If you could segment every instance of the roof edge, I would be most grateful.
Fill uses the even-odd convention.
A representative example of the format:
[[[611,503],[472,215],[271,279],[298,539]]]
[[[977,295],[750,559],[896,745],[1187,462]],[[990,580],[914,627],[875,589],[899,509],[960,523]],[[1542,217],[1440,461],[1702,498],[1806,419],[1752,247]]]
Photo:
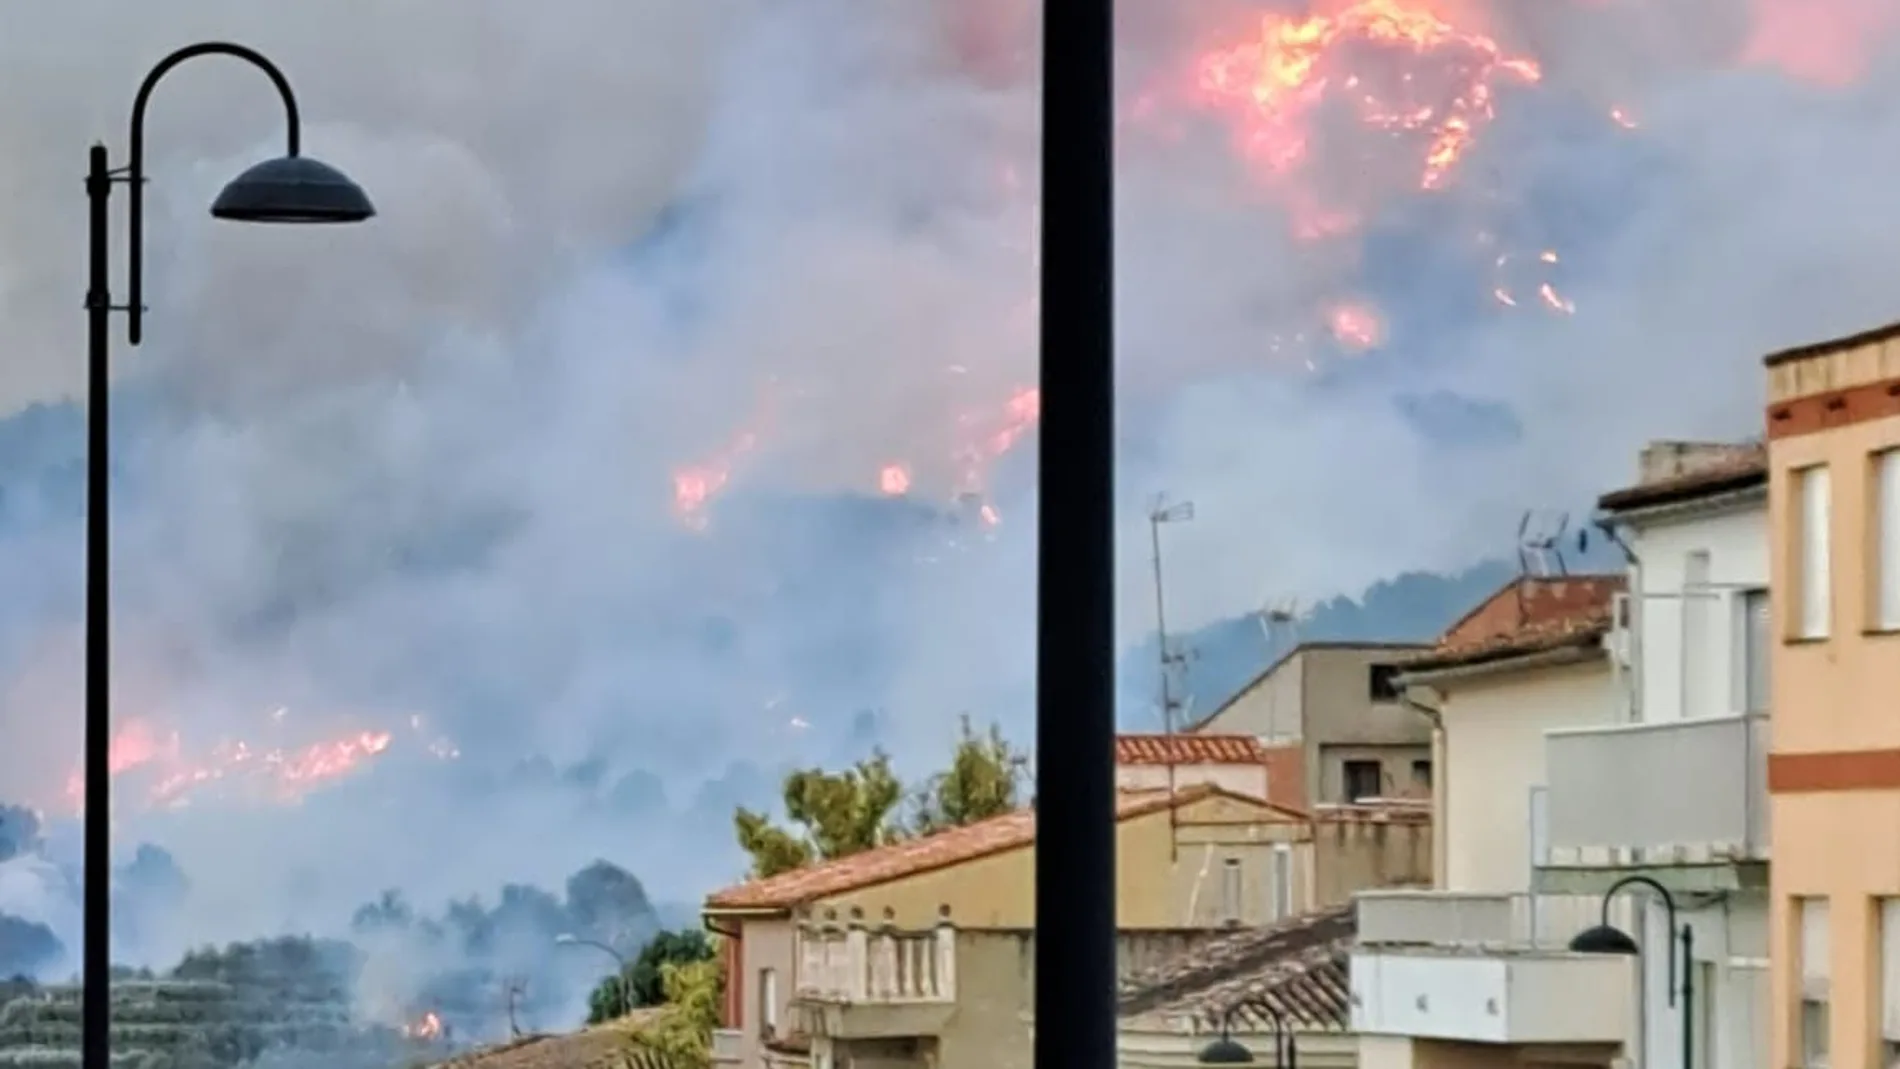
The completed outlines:
[[[1900,338],[1900,320],[1855,333],[1803,344],[1773,352],[1763,358],[1763,366],[1770,368],[1805,359],[1822,356]]]

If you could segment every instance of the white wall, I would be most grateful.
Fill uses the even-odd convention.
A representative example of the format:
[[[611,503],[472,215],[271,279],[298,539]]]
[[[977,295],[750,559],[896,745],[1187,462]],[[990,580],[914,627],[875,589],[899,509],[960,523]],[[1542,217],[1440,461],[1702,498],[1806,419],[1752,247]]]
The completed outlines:
[[[1635,672],[1642,700],[1628,718],[1655,721],[1730,715],[1742,712],[1741,585],[1765,588],[1769,581],[1769,552],[1765,499],[1727,511],[1674,518],[1628,530],[1628,539],[1641,564],[1631,569],[1632,609],[1640,613],[1641,661]],[[1706,554],[1705,597],[1684,598],[1685,584],[1694,577],[1696,553]]]
[[[1530,886],[1530,791],[1545,782],[1545,730],[1614,722],[1620,707],[1614,695],[1607,657],[1583,663],[1447,681],[1436,686],[1444,697],[1440,827],[1446,845],[1444,883],[1450,891],[1525,892]]]
[[[1211,784],[1229,791],[1263,799],[1269,798],[1269,770],[1265,764],[1200,763],[1175,765],[1173,769],[1172,786],[1178,790],[1201,784]],[[1170,787],[1170,771],[1167,765],[1118,765],[1116,771],[1118,790],[1164,790]]]
[[[1695,980],[1695,1069],[1767,1069],[1768,1015],[1766,958],[1767,904],[1763,894],[1739,894],[1710,907],[1685,913],[1681,918],[1694,932]],[[1677,1069],[1681,1064],[1681,1002],[1671,1005],[1668,997],[1669,959],[1666,910],[1653,899],[1647,905],[1643,938],[1643,1033],[1645,1069]]]

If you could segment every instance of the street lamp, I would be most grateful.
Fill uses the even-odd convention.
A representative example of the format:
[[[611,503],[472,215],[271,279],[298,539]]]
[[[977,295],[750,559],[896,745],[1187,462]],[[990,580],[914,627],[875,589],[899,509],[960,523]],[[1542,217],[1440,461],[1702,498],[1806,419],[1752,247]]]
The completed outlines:
[[[1252,1052],[1231,1037],[1231,1020],[1239,1006],[1228,1008],[1223,1014],[1220,1035],[1197,1054],[1197,1064],[1210,1065],[1254,1064]],[[1267,1014],[1272,1023],[1274,1043],[1274,1064],[1277,1069],[1297,1069],[1297,1052],[1294,1033],[1290,1024],[1280,1010],[1264,1002],[1256,1001],[1249,1005]]]
[[[110,1062],[110,706],[109,391],[109,319],[114,311],[126,313],[129,343],[136,347],[142,341],[144,129],[149,97],[161,78],[184,61],[211,54],[233,56],[263,70],[282,98],[287,126],[287,155],[250,167],[222,190],[210,209],[216,218],[257,223],[357,223],[376,214],[365,192],[334,168],[301,155],[301,129],[297,105],[287,79],[266,57],[244,46],[217,41],[186,46],[164,58],[148,73],[134,97],[126,167],[112,168],[104,145],[91,146],[86,187],[89,204],[89,280],[85,303],[88,317],[88,379],[85,652],[85,733],[82,1063],[87,1069],[108,1069]],[[114,185],[129,188],[127,303],[114,305],[109,282],[109,202]]]
[[[1034,1065],[1039,1069],[1110,1065],[1116,1062],[1116,978],[1114,530],[1113,173],[1113,0],[1043,0],[1039,319],[1040,409],[1037,542],[1037,735],[1040,747],[1060,747],[1064,759],[1037,762],[1035,869]]]
[[[629,965],[624,955],[607,943],[577,936],[570,933],[563,933],[556,936],[554,941],[557,946],[584,946],[598,949],[613,957],[617,964],[614,983],[614,990],[619,1004],[620,1016],[632,1010],[630,993],[627,989]]]
[[[1639,885],[1653,890],[1664,904],[1671,936],[1668,955],[1667,1001],[1670,1006],[1678,1006],[1677,976],[1680,976],[1681,1054],[1682,1069],[1693,1069],[1694,1038],[1693,1033],[1693,928],[1685,922],[1678,928],[1676,903],[1669,891],[1653,878],[1633,874],[1617,880],[1602,896],[1600,923],[1577,934],[1568,944],[1572,952],[1596,954],[1638,955],[1641,949],[1630,935],[1610,923],[1609,910],[1614,896],[1626,886]]]

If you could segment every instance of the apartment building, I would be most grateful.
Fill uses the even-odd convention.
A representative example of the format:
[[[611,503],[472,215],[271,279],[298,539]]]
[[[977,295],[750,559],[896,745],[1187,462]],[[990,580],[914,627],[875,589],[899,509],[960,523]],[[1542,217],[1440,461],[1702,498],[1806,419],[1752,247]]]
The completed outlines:
[[[1551,1062],[1669,1066],[1761,1066],[1766,973],[1765,626],[1769,577],[1765,459],[1759,447],[1660,442],[1643,451],[1635,484],[1602,497],[1600,520],[1625,544],[1630,562],[1625,575],[1530,577],[1507,586],[1448,631],[1437,648],[1406,664],[1398,680],[1404,696],[1435,721],[1439,853],[1432,892],[1362,892],[1352,977],[1362,1066]],[[1572,941],[1607,917],[1635,954],[1579,953]]]
[[[1771,610],[1771,744],[1767,772],[1775,855],[1771,874],[1769,1019],[1773,1066],[1881,1069],[1900,1060],[1900,323],[1867,333],[1790,350],[1767,358],[1767,447],[1770,559],[1776,593]]]
[[[1274,752],[1298,753],[1303,795],[1298,804],[1307,809],[1330,804],[1350,804],[1376,798],[1429,796],[1432,779],[1429,726],[1401,703],[1392,683],[1402,661],[1424,649],[1416,644],[1365,642],[1308,642],[1287,652],[1232,698],[1188,730],[1192,734],[1255,736]]]
[[[1028,1064],[1028,938],[1034,924],[1034,812],[1026,810],[727,888],[709,897],[702,910],[706,925],[726,937],[729,977],[724,1027],[716,1036],[716,1062],[758,1069],[773,1066],[862,1063],[979,1069]],[[1122,792],[1116,817],[1118,925],[1128,946],[1275,922],[1313,909],[1314,826],[1307,816],[1209,783],[1173,790]],[[1367,827],[1344,850],[1386,850],[1389,830]],[[1396,815],[1425,841],[1425,814]]]

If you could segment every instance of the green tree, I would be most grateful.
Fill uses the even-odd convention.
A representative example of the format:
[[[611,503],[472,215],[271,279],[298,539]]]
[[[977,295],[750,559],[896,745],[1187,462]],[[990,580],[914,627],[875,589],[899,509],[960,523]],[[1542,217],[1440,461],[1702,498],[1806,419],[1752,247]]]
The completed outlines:
[[[661,967],[666,1009],[655,1021],[642,1027],[636,1038],[637,1045],[660,1055],[671,1063],[681,1065],[706,1065],[710,1062],[712,1032],[719,1024],[724,978],[717,962],[709,960],[696,962],[668,962]]]
[[[588,1024],[596,1024],[622,1016],[635,1009],[662,1005],[666,1000],[664,980],[665,968],[670,964],[688,964],[714,960],[714,947],[704,931],[697,929],[684,929],[677,931],[663,931],[649,940],[622,974],[603,979],[590,995]]]
[[[1022,789],[1027,782],[1029,761],[1027,754],[1012,747],[994,722],[985,734],[976,733],[967,714],[961,719],[961,735],[948,769],[931,777],[912,797],[911,831],[921,836],[1005,814],[1020,807]]]
[[[769,816],[741,807],[735,814],[735,829],[739,845],[752,857],[754,877],[767,877],[812,863],[846,856],[892,841],[901,834],[890,818],[904,796],[903,786],[892,770],[888,756],[880,750],[845,771],[833,773],[814,768],[792,772],[785,781],[783,795],[785,811],[793,826],[790,830],[774,823]]]

